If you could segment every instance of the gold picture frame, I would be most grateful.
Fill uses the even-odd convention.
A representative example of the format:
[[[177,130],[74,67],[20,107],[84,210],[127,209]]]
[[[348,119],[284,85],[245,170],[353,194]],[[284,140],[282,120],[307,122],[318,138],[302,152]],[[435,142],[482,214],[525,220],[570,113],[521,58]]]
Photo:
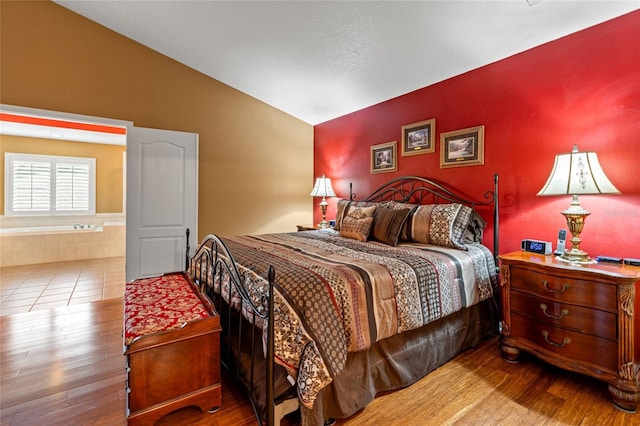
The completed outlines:
[[[484,125],[443,133],[440,136],[441,141],[440,154],[440,168],[480,165],[484,164]]]
[[[427,120],[402,126],[402,156],[407,156],[418,155],[435,152],[435,136],[436,132],[435,127],[435,118]]]
[[[371,164],[371,174],[397,171],[397,141],[392,142],[389,142],[372,146],[370,158]]]

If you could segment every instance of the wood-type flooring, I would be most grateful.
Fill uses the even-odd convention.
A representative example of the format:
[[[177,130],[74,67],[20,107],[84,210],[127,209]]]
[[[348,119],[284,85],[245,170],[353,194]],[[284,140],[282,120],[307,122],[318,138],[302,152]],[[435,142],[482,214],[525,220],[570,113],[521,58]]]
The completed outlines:
[[[0,425],[125,425],[125,375],[122,351],[122,298],[68,306],[0,317],[0,393]],[[640,424],[640,415],[621,412],[610,403],[606,385],[591,378],[563,371],[525,355],[519,364],[509,364],[501,359],[496,337],[485,340],[476,348],[466,351],[412,386],[380,396],[370,405],[349,419],[337,421],[337,425],[519,425],[625,425]],[[221,410],[214,414],[200,413],[196,408],[187,408],[167,415],[158,425],[257,425],[249,402],[223,373],[223,401]],[[284,419],[283,426],[296,426],[300,420],[293,414]]]

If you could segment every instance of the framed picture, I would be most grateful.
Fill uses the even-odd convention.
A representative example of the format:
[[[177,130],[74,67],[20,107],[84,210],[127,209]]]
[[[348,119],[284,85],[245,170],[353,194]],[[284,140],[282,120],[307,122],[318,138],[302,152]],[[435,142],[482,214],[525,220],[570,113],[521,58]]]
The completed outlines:
[[[371,146],[371,173],[378,173],[396,171],[397,169],[397,141],[390,142]]]
[[[440,168],[468,166],[484,164],[484,125],[440,134],[441,145]]]
[[[417,155],[435,152],[435,118],[428,120],[403,126],[402,127],[402,156],[406,156]]]

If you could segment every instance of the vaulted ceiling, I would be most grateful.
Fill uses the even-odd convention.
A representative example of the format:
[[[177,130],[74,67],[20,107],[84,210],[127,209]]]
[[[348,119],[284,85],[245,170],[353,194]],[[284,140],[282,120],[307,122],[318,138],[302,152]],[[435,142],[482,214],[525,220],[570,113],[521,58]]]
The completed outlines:
[[[317,124],[429,85],[507,57],[640,8],[640,1],[483,0],[451,1],[203,1],[184,0],[156,1],[109,0],[93,1],[54,0],[59,4],[144,45],[311,124]]]

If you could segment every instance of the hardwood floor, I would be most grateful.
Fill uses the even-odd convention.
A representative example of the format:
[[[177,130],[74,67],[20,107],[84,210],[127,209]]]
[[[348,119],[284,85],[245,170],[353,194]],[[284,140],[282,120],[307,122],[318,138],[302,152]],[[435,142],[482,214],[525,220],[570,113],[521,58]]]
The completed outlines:
[[[2,425],[32,425],[86,423],[91,424],[125,424],[125,395],[124,388],[125,375],[121,336],[122,322],[122,298],[101,302],[87,303],[0,317],[1,331],[1,419]]]
[[[122,298],[107,300],[0,317],[1,333],[0,364],[0,425],[125,425],[125,375],[122,351]],[[525,355],[519,364],[510,364],[501,360],[496,337],[485,340],[478,348],[467,351],[412,386],[380,396],[366,408],[349,419],[337,421],[338,425],[384,424],[389,425],[622,425],[640,424],[640,415],[621,412],[610,404],[606,385],[587,377],[562,371]],[[201,413],[196,408],[187,408],[166,416],[158,425],[256,425],[252,409],[243,396],[223,374],[223,401],[221,410],[215,414]],[[283,426],[296,426],[299,421],[294,414],[283,421]]]

